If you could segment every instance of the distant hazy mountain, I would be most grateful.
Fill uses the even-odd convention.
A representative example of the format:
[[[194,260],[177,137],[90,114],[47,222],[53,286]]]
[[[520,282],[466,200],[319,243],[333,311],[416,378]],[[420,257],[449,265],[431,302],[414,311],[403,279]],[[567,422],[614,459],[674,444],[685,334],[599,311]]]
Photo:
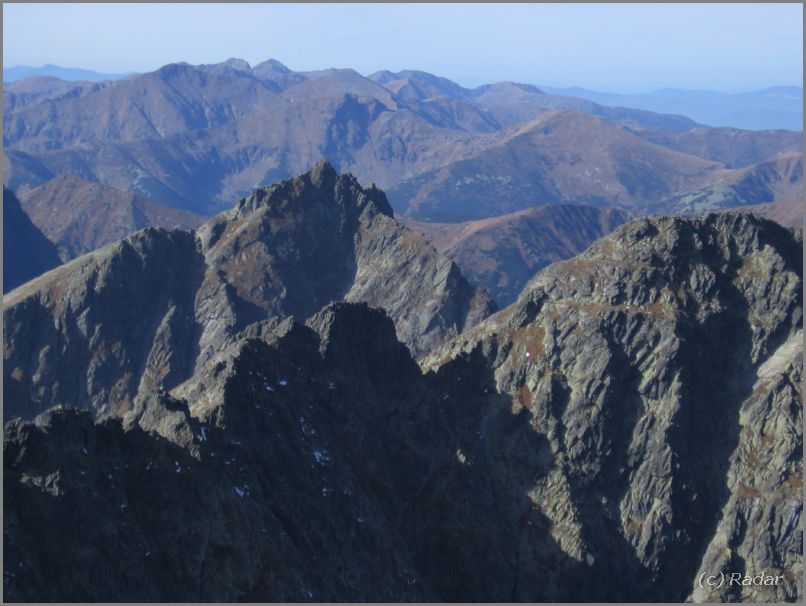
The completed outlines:
[[[606,106],[619,106],[642,109],[660,113],[681,114],[703,124],[711,126],[728,126],[753,130],[772,129],[803,130],[803,88],[796,86],[781,86],[756,91],[737,93],[726,93],[711,91],[672,89],[664,89],[643,94],[623,94],[599,92],[580,88],[542,88],[549,93],[584,98]]]
[[[90,70],[75,68],[63,67],[49,64],[40,67],[18,66],[3,69],[3,78],[4,82],[15,82],[33,76],[46,76],[53,77],[68,81],[83,81],[96,82],[106,80],[116,80],[133,74],[132,73],[122,74],[113,74],[101,73]]]
[[[739,169],[791,152],[802,153],[802,138],[790,131],[748,131],[708,128],[686,117],[621,107],[609,107],[578,97],[551,94],[528,84],[501,82],[469,89],[442,78],[419,71],[381,72],[365,77],[350,68],[296,73],[273,59],[252,67],[243,60],[232,59],[216,65],[170,64],[156,71],[116,81],[71,83],[41,76],[10,84],[4,90],[4,175],[6,185],[21,195],[61,174],[71,175],[179,208],[209,215],[224,210],[255,189],[307,170],[323,157],[337,168],[386,189],[397,212],[420,219],[459,221],[486,218],[543,204],[578,203],[663,213],[668,198],[701,189],[726,178],[726,170]],[[762,202],[751,198],[737,204]]]
[[[589,115],[571,110],[558,110],[543,114],[497,140],[495,145],[468,153],[466,157],[404,181],[389,190],[389,198],[396,212],[415,219],[448,222],[458,222],[489,218],[545,204],[572,203],[623,209],[638,213],[689,213],[777,201],[797,195],[802,197],[802,172],[774,160],[790,156],[803,158],[801,152],[783,153],[782,148],[799,145],[798,137],[788,142],[777,134],[793,135],[782,131],[767,131],[761,138],[776,149],[766,156],[752,137],[734,137],[730,155],[719,145],[707,146],[701,155],[685,153],[649,141],[635,133]],[[751,187],[733,185],[747,182],[748,170],[757,164],[729,169],[725,163],[708,157],[720,156],[722,152],[733,159],[770,158],[764,174],[783,172],[773,177],[753,180]],[[721,135],[715,139],[726,146]]]
[[[781,155],[773,159],[746,168],[723,172],[722,176],[702,187],[689,192],[681,192],[666,201],[666,213],[685,214],[715,210],[731,207],[752,206],[756,204],[775,204],[794,209],[800,208],[800,217],[803,217],[803,153],[791,153]]]

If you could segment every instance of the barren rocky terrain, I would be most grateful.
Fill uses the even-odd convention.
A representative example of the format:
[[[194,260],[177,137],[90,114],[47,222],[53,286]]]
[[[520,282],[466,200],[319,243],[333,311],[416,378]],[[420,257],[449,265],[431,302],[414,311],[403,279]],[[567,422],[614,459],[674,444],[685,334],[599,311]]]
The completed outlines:
[[[734,212],[632,219],[569,260],[549,265],[532,277],[512,304],[501,310],[423,237],[398,223],[383,192],[323,163],[304,175],[260,189],[194,231],[149,228],[65,264],[4,296],[4,599],[10,601],[795,601],[802,599],[802,234],[766,219]],[[700,575],[734,571],[780,575],[777,586],[728,586],[708,592],[697,585]]]

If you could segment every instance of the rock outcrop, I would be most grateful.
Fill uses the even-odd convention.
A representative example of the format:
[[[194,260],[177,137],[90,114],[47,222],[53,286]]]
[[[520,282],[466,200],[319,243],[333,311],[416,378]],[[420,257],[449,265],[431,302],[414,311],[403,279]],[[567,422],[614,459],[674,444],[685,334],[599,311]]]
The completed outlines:
[[[590,567],[590,577],[608,588],[607,578],[619,578],[625,593],[576,593],[574,599],[642,600],[729,599],[780,601],[798,596],[802,567],[801,517],[802,439],[802,243],[800,237],[772,222],[741,214],[714,215],[698,219],[663,218],[638,220],[616,230],[577,258],[548,267],[529,283],[518,301],[425,362],[436,370],[444,360],[475,352],[494,373],[498,390],[513,396],[513,413],[525,414],[534,430],[545,438],[555,461],[545,477],[525,487],[533,507],[550,518],[551,532],[567,554]],[[711,594],[695,584],[701,573],[780,574],[787,580],[773,587],[730,587]]]
[[[767,220],[739,214],[718,214],[696,219],[646,218],[622,226],[578,257],[549,267],[533,278],[515,304],[477,324],[416,362],[393,315],[362,302],[334,302],[311,314],[306,323],[279,314],[240,326],[207,357],[197,357],[195,373],[167,393],[149,391],[122,415],[97,421],[87,412],[62,408],[6,424],[4,444],[4,596],[7,600],[344,601],[648,601],[719,600],[792,601],[802,598],[801,484],[802,480],[802,242],[795,233]],[[273,190],[245,201],[227,218],[201,231],[198,268],[216,260],[217,278],[237,305],[253,310],[260,300],[249,277],[251,252],[252,230],[274,225],[277,246],[291,246],[280,228],[305,236],[304,222]],[[701,575],[724,572],[778,575],[775,586],[727,586],[709,593],[697,585]],[[333,226],[331,250],[351,223],[387,218],[368,200],[352,214],[324,215]],[[284,201],[306,185],[304,178],[285,184]],[[237,223],[251,208],[267,210],[260,220]],[[279,263],[269,275],[292,275]],[[325,266],[335,281],[341,267]],[[356,246],[357,274],[364,255]],[[277,308],[295,301],[287,294]]]
[[[397,224],[383,192],[373,186],[364,190],[351,175],[339,175],[324,161],[305,175],[253,193],[230,212],[213,218],[196,232],[149,228],[80,258],[9,294],[4,300],[4,377],[5,416],[30,418],[58,403],[88,409],[97,416],[122,415],[134,407],[137,397],[161,389],[169,390],[184,382],[246,327],[271,318],[294,317],[303,321],[333,300],[364,301],[387,310],[395,322],[398,336],[418,356],[488,316],[496,308],[487,294],[470,286],[454,263],[437,253],[423,237]]]
[[[94,423],[89,412],[56,409],[30,422],[13,422],[6,427],[5,455],[10,465],[5,476],[6,600],[62,600],[133,599],[139,601],[251,601],[422,600],[424,593],[395,528],[378,501],[378,478],[372,471],[380,456],[356,440],[358,430],[387,425],[396,394],[394,384],[383,381],[397,375],[396,358],[407,360],[409,373],[420,374],[405,347],[396,341],[393,323],[380,312],[350,307],[336,319],[320,318],[338,332],[343,322],[378,331],[368,335],[375,354],[390,353],[391,358],[354,360],[377,370],[378,362],[389,364],[387,375],[372,379],[347,361],[337,368],[329,367],[328,340],[300,323],[286,322],[271,343],[253,339],[241,342],[228,370],[218,378],[225,394],[217,405],[192,418],[187,406],[166,396],[154,398],[123,418]],[[49,566],[50,550],[85,545]],[[38,549],[34,527],[52,537],[46,550]],[[381,435],[367,438],[376,448]],[[341,424],[344,414],[353,424]]]

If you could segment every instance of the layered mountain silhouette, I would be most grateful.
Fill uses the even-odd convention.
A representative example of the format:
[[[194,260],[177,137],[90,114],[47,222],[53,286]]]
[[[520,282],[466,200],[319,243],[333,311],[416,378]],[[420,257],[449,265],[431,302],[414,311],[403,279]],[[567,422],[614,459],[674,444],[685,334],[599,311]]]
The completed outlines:
[[[802,132],[705,127],[688,117],[620,107],[521,83],[499,82],[471,89],[422,71],[381,71],[366,77],[349,68],[298,72],[273,59],[254,66],[234,58],[213,65],[176,64],[114,81],[68,81],[40,74],[4,86],[4,485],[4,601],[612,601],[796,601],[802,599],[802,229],[804,197]],[[702,586],[702,575],[772,574],[775,584]]]
[[[539,205],[566,201],[647,213],[680,213],[736,207],[757,203],[789,200],[796,195],[802,204],[802,177],[790,168],[792,161],[802,163],[802,152],[781,153],[773,159],[743,168],[728,169],[723,163],[679,152],[654,143],[616,126],[572,110],[556,110],[542,115],[512,132],[497,146],[405,181],[390,190],[390,200],[403,215],[438,221],[460,221],[487,218]],[[741,181],[752,171],[771,173],[767,181],[754,188],[735,188],[708,206],[681,207],[678,198],[695,193],[699,196],[726,183]],[[765,158],[765,150],[748,150],[746,159]],[[793,189],[783,192],[777,188],[777,181],[791,182]],[[751,148],[756,144],[751,136],[746,139]]]
[[[58,78],[67,81],[92,81],[115,80],[132,74],[113,74],[101,73],[90,70],[75,68],[64,67],[51,64],[47,64],[39,67],[25,66],[20,65],[3,69],[3,79],[4,83],[10,83],[34,77],[49,77]]]
[[[684,601],[779,601],[801,599],[802,381],[802,241],[800,233],[751,215],[721,212],[696,218],[642,218],[624,224],[573,259],[551,265],[532,278],[514,303],[496,314],[486,294],[470,287],[456,267],[415,233],[397,224],[384,194],[322,163],[309,173],[258,191],[193,232],[150,228],[74,261],[14,291],[4,299],[4,599],[11,601]],[[700,588],[699,575],[737,571],[781,576],[776,585]]]
[[[778,86],[760,90],[735,93],[726,93],[704,90],[663,89],[641,94],[623,94],[605,93],[578,88],[550,89],[551,93],[581,97],[608,106],[625,106],[644,109],[648,111],[686,115],[704,124],[715,126],[728,126],[749,129],[772,129],[776,128],[803,131],[803,88],[798,86]]]
[[[59,175],[67,174],[205,215],[221,211],[256,188],[305,171],[323,156],[337,168],[387,189],[396,212],[421,219],[458,221],[483,218],[546,203],[589,203],[652,212],[671,212],[667,201],[684,192],[711,187],[731,171],[766,162],[783,153],[802,153],[801,135],[786,131],[747,131],[706,128],[685,117],[601,105],[576,97],[549,94],[531,85],[503,82],[470,89],[421,71],[379,72],[366,78],[349,68],[296,73],[273,59],[252,67],[241,59],[214,65],[169,64],[154,72],[100,83],[64,82],[50,78],[24,79],[5,87],[4,130],[6,184],[20,195]],[[762,202],[754,198],[725,201],[727,207]],[[468,200],[445,199],[454,193]],[[482,199],[491,209],[479,208]]]

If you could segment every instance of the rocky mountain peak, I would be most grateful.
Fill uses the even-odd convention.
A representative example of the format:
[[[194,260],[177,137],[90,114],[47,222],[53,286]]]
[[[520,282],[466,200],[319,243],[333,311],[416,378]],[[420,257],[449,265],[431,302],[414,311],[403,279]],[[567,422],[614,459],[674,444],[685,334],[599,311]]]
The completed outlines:
[[[330,205],[343,204],[349,213],[360,215],[368,205],[374,211],[392,217],[393,211],[384,193],[373,184],[364,189],[352,174],[340,175],[327,159],[322,159],[309,171],[292,179],[260,189],[238,203],[238,207],[241,217],[251,211],[264,207],[270,207],[280,212],[295,205],[320,204]]]
[[[357,304],[339,302],[331,304],[308,320],[307,324],[318,333],[320,340],[320,352],[329,368],[336,370],[350,366],[364,368],[367,376],[372,381],[390,381],[392,376],[396,382],[407,381],[420,374],[419,368],[404,345],[398,341],[394,323],[382,309],[373,309],[365,303]]]
[[[269,66],[273,69],[279,72],[285,73],[289,73],[291,71],[285,64],[275,59],[271,58],[259,64],[259,66],[263,66],[267,67]]]
[[[553,517],[556,538],[594,566],[619,541],[636,557],[635,562],[613,561],[609,576],[632,566],[648,571],[674,571],[674,577],[693,579],[704,571],[729,570],[736,564],[730,553],[739,554],[747,568],[798,566],[799,540],[790,534],[783,542],[767,529],[741,534],[757,517],[774,519],[773,527],[791,527],[799,515],[789,477],[799,487],[800,424],[799,385],[802,360],[802,243],[795,233],[767,220],[732,212],[687,219],[668,217],[638,219],[619,228],[576,258],[547,267],[531,280],[517,301],[424,361],[425,366],[443,372],[444,362],[475,356],[484,360],[476,365],[493,369],[497,391],[512,395],[512,412],[525,415],[536,432],[545,436],[562,472],[549,472],[531,497],[545,512],[564,490],[574,507]],[[725,600],[726,592],[702,590],[688,581],[667,589],[679,600],[691,597]],[[741,595],[765,600],[790,594],[781,587],[769,593],[750,589]],[[652,594],[654,581],[636,584],[631,595]],[[785,556],[772,560],[765,555],[774,543]],[[752,506],[747,499],[762,492],[770,499]],[[777,429],[759,420],[773,414]],[[765,439],[773,448],[757,450]],[[657,540],[673,526],[667,540]],[[788,504],[778,510],[773,502]]]
[[[229,58],[220,64],[235,70],[248,73],[251,71],[251,67],[249,63],[243,59],[239,58]]]
[[[384,309],[395,326],[396,335],[417,357],[488,316],[496,308],[486,293],[471,286],[453,263],[436,252],[422,237],[397,224],[383,192],[373,186],[363,189],[352,175],[339,175],[328,162],[321,162],[308,173],[258,191],[228,212],[213,218],[195,232],[149,228],[80,258],[12,293],[4,308],[5,394],[11,397],[5,413],[29,418],[53,405],[64,404],[91,409],[98,417],[121,416],[136,407],[138,400],[159,389],[169,391],[190,380],[245,333],[263,334],[267,322],[292,317],[303,322],[334,301],[362,302]]]
[[[303,321],[278,312],[216,334],[235,315],[248,310],[232,259],[257,257],[236,212],[226,219],[216,258],[207,251],[192,304],[142,320],[131,301],[105,306],[114,312],[94,326],[91,305],[51,317],[13,302],[6,311],[6,381],[41,399],[58,385],[68,406],[74,367],[54,377],[47,368],[60,359],[90,359],[91,375],[78,377],[81,385],[106,382],[112,355],[137,356],[133,344],[107,332],[123,314],[138,326],[159,326],[146,370],[176,364],[185,338],[180,332],[187,308],[202,352],[192,373],[173,389],[148,388],[119,420],[64,409],[7,424],[4,445],[7,532],[5,598],[99,600],[121,594],[134,599],[291,601],[295,600],[528,601],[782,601],[800,598],[802,483],[802,242],[797,234],[757,217],[717,214],[691,219],[657,217],[632,221],[572,259],[541,270],[514,304],[475,325],[423,359],[424,374],[400,338],[414,318],[393,303],[403,300],[424,315],[430,293],[444,315],[468,305],[454,266],[423,254],[422,242],[381,214],[358,224],[354,279],[346,300],[325,304]],[[705,590],[696,584],[701,575],[758,570],[786,580],[774,586]],[[266,262],[270,277],[305,267],[282,240]],[[54,557],[79,544],[109,544],[122,555],[99,568],[97,551],[76,550],[74,558]],[[168,236],[155,230],[126,245],[132,259]],[[400,279],[409,264],[417,266],[416,279]],[[84,332],[93,340],[84,350],[74,346]],[[116,402],[124,393],[109,391],[104,401]],[[28,360],[45,360],[37,370],[24,365]],[[98,297],[118,282],[105,280]],[[381,289],[395,297],[379,304]],[[68,268],[77,286],[82,274]],[[440,322],[434,313],[424,327]]]

